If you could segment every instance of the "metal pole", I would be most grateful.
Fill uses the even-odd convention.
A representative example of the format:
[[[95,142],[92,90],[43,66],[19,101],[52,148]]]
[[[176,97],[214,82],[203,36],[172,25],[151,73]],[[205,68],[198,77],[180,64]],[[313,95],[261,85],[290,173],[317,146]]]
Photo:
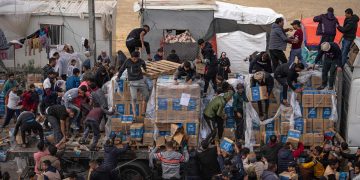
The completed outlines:
[[[95,20],[95,5],[94,0],[88,0],[88,4],[89,22],[89,44],[91,48],[94,62],[94,65],[96,62],[96,37]]]
[[[16,69],[16,62],[15,58],[16,60],[15,55],[15,44],[13,45],[13,49],[14,63],[14,72]]]

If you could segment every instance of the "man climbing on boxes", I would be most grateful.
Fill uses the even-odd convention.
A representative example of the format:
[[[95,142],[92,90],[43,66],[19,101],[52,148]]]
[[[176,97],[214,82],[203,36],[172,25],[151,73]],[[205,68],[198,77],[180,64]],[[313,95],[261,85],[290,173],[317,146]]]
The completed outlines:
[[[133,116],[136,117],[136,106],[137,94],[138,90],[140,91],[144,99],[142,103],[142,107],[145,113],[146,111],[146,104],[149,97],[149,91],[144,79],[141,67],[143,68],[145,72],[147,71],[145,61],[139,58],[140,54],[139,52],[135,51],[131,54],[132,57],[124,62],[123,66],[119,69],[118,78],[117,76],[117,81],[119,81],[121,76],[123,72],[127,69],[129,85],[130,87],[131,101],[132,99],[132,106]]]
[[[328,86],[329,84],[329,90],[333,90],[334,89],[334,85],[336,73],[336,69],[338,72],[342,71],[341,55],[341,51],[339,46],[335,43],[331,42],[325,42],[321,44],[321,50],[317,56],[314,63],[313,67],[314,69],[316,62],[317,64],[324,55],[322,74],[322,85],[316,89],[321,90]],[[330,76],[328,79],[328,74],[330,70]]]
[[[29,111],[25,111],[21,113],[17,119],[17,121],[15,129],[13,135],[13,137],[16,137],[18,130],[19,132],[19,128],[20,128],[23,145],[21,145],[25,148],[28,142],[26,140],[26,134],[24,133],[28,132],[30,134],[32,132],[39,135],[41,143],[42,142],[44,142],[44,136],[42,127],[35,119],[35,115],[33,112]]]
[[[143,28],[137,28],[132,30],[127,37],[126,41],[126,45],[131,55],[134,51],[135,53],[136,48],[141,48],[146,50],[148,60],[151,60],[150,47],[149,43],[145,41],[144,40],[145,35],[150,31],[150,27],[147,25],[143,25]]]
[[[211,142],[216,136],[217,133],[219,139],[222,137],[224,129],[224,121],[225,117],[224,108],[227,102],[232,98],[233,94],[233,92],[228,92],[221,96],[217,96],[212,100],[209,103],[206,107],[204,111],[204,118],[211,131],[211,133],[207,136],[211,136],[209,142]],[[217,128],[217,132],[216,133],[215,128]]]
[[[191,84],[195,77],[196,72],[195,71],[195,67],[191,62],[187,61],[186,61],[178,67],[174,75],[174,84],[177,85],[179,84],[177,80],[181,78],[182,76],[186,76],[185,81],[190,84]]]

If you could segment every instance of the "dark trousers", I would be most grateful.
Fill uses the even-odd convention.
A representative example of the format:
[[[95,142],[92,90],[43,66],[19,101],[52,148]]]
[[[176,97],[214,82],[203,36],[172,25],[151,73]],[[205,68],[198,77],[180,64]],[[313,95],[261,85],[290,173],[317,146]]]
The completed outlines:
[[[10,123],[11,119],[15,116],[16,118],[18,117],[20,113],[20,109],[12,109],[7,107],[6,110],[6,114],[4,123],[2,127],[3,128],[4,128]]]
[[[209,141],[210,142],[216,137],[216,133],[215,129],[217,129],[217,133],[220,140],[222,136],[224,131],[224,121],[221,117],[215,116],[214,118],[210,118],[205,115],[204,114],[204,118],[207,124],[210,128],[211,132],[208,136],[212,136]]]
[[[224,70],[226,69],[223,67],[219,67],[218,71],[218,75],[221,76],[226,80],[228,80],[228,72]]]
[[[265,113],[266,117],[268,115],[269,103],[269,99],[265,99],[267,100],[264,100],[265,104]],[[260,116],[263,115],[262,101],[258,101],[257,104],[258,102],[258,107]],[[273,87],[269,87],[268,85],[267,89],[268,93],[268,97],[270,97]]]
[[[94,120],[86,120],[85,123],[85,130],[83,134],[82,140],[85,141],[87,138],[90,130],[92,130],[94,134],[93,141],[91,145],[90,144],[90,149],[91,149],[95,148],[97,144],[100,137],[100,130],[98,121]]]
[[[60,120],[56,119],[56,117],[48,115],[47,118],[47,119],[51,126],[53,130],[53,133],[55,141],[56,144],[60,142],[64,135],[62,134],[60,124]]]
[[[322,86],[326,87],[328,83],[330,88],[333,88],[336,74],[336,60],[329,59],[325,58],[323,61],[322,76]],[[328,79],[328,74],[330,70],[330,76]]]
[[[280,100],[287,100],[287,92],[288,90],[287,77],[283,77],[285,78],[276,78],[276,79],[279,83],[280,84],[281,84],[283,89],[282,94],[282,99]]]
[[[216,85],[216,76],[217,72],[215,71],[210,71],[206,74],[205,74],[204,78],[205,82],[204,89],[204,93],[207,93],[207,90],[209,86],[209,82],[212,81],[213,85],[213,88],[215,92],[217,88]]]
[[[126,45],[130,53],[130,54],[136,50],[136,48],[141,48],[142,46],[141,41],[136,39],[132,39],[134,40],[126,41]],[[146,50],[146,52],[149,56],[150,52],[150,46],[148,42],[144,41],[144,45]]]
[[[319,46],[320,47],[323,42],[334,42],[335,36],[323,35],[321,38]]]
[[[37,131],[41,131],[39,132],[35,132],[39,134],[40,140],[42,142],[44,142],[44,137],[42,128],[40,124],[36,123],[23,123],[21,126],[21,134],[22,140],[24,144],[27,143],[26,140],[26,133],[27,131],[28,135],[31,135],[32,131],[36,130]]]
[[[281,61],[281,64],[286,63],[287,63],[287,59],[283,51],[282,50],[278,50],[274,49],[276,50],[269,50],[270,56],[272,63],[273,72],[275,72],[276,69],[280,64]]]
[[[243,116],[241,118],[236,115],[237,112],[235,112],[236,129],[236,134],[235,132],[236,139],[240,139],[244,140],[245,136],[244,135],[244,128],[245,124]],[[242,113],[241,113],[242,115],[244,114]]]

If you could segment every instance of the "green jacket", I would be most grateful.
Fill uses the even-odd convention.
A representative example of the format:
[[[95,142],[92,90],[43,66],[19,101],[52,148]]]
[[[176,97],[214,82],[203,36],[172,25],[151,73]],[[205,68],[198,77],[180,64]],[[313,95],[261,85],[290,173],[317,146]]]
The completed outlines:
[[[11,81],[7,80],[4,85],[3,89],[3,93],[6,95],[8,92],[10,90],[15,86],[17,85],[17,81],[15,80]]]
[[[235,94],[234,92],[233,99],[233,106],[234,112],[238,112],[243,113],[243,104],[244,102],[248,102],[248,100],[246,96],[246,93],[244,92],[241,94],[240,95],[237,91]]]
[[[224,108],[226,104],[225,98],[222,96],[217,96],[209,102],[209,103],[206,107],[204,111],[204,115],[205,115],[210,118],[213,118],[217,116],[219,117],[223,117],[224,115]]]

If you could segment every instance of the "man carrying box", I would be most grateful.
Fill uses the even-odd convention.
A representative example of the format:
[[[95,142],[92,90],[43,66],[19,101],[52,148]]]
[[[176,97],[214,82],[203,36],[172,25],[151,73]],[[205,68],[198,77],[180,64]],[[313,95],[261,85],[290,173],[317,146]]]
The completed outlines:
[[[149,91],[144,79],[141,67],[143,68],[145,72],[147,71],[145,61],[139,58],[140,54],[139,52],[135,51],[131,53],[131,58],[125,61],[123,65],[119,70],[117,81],[119,81],[121,76],[123,72],[127,69],[129,85],[130,87],[130,91],[132,103],[132,106],[133,116],[136,117],[136,109],[137,91],[139,90],[144,98],[143,102],[142,103],[142,108],[146,113],[146,103],[149,97]]]
[[[254,75],[251,79],[251,86],[254,87],[257,85],[262,86],[266,86],[267,94],[268,97],[269,97],[271,93],[274,86],[274,78],[268,73],[262,69],[258,69]],[[268,98],[264,100],[265,102],[265,114],[264,116],[262,105],[262,101],[258,101],[257,104],[258,102],[259,115],[261,120],[264,120],[268,119],[269,101],[269,99]]]
[[[276,69],[274,75],[275,79],[281,84],[283,88],[282,95],[282,99],[281,103],[285,105],[286,106],[290,106],[290,105],[287,100],[287,96],[288,88],[289,87],[294,91],[298,93],[302,91],[302,89],[300,88],[296,88],[293,83],[297,83],[297,79],[299,75],[298,73],[302,71],[304,69],[304,65],[301,63],[286,63],[279,65]]]
[[[217,128],[218,133],[218,136],[219,140],[222,136],[224,129],[224,121],[225,117],[224,108],[227,102],[232,98],[233,94],[233,92],[227,92],[222,96],[218,96],[209,102],[204,111],[204,118],[211,131],[211,133],[207,136],[211,136],[209,142],[210,142],[215,138],[216,134],[215,128]]]

